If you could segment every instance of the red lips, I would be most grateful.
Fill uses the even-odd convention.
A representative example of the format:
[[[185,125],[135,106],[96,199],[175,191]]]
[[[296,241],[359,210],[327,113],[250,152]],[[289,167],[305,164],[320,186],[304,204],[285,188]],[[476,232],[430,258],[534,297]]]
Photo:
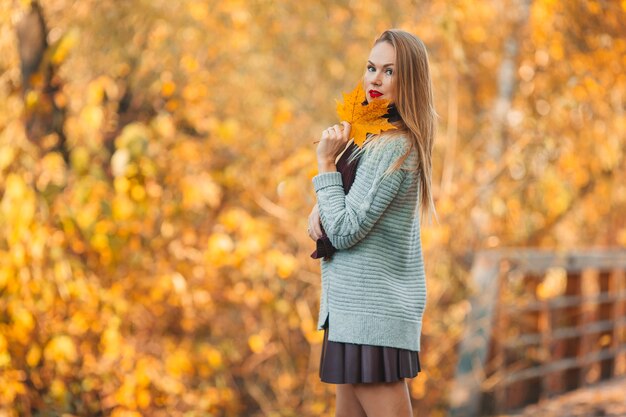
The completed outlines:
[[[383,94],[375,90],[369,90],[369,93],[372,98],[376,98],[382,96]]]

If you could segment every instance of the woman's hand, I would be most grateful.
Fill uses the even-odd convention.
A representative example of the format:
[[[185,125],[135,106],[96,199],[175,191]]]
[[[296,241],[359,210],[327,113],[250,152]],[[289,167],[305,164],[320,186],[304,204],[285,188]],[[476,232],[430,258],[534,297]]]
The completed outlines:
[[[322,237],[321,223],[320,220],[319,209],[317,204],[315,204],[308,218],[308,228],[307,228],[309,236],[313,241],[318,241],[316,240]]]
[[[345,149],[350,137],[351,125],[346,121],[342,121],[341,126],[337,124],[328,128],[322,132],[321,139],[317,147],[317,157],[318,165],[321,167],[327,166],[331,164],[334,165],[337,157]]]

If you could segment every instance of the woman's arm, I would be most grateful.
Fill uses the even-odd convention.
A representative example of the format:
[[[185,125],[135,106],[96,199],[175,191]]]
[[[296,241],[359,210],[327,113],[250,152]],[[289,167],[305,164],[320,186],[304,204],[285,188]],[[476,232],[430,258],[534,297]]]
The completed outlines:
[[[383,174],[406,150],[404,140],[396,139],[383,144],[383,148],[373,152],[364,154],[359,166],[350,192],[346,195],[343,189],[341,172],[321,172],[312,179],[317,197],[321,221],[328,237],[335,248],[340,249],[345,249],[354,245],[364,238],[396,196],[406,175],[406,171],[397,170],[383,179]]]

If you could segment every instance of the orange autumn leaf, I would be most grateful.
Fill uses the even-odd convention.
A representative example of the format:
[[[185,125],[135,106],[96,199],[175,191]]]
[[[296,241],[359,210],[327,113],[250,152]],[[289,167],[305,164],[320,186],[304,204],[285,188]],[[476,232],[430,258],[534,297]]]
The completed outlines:
[[[343,103],[337,102],[337,113],[340,119],[351,123],[351,137],[354,138],[354,143],[361,147],[365,141],[367,133],[377,134],[384,130],[397,129],[394,125],[390,124],[387,119],[383,117],[387,112],[389,100],[378,98],[366,105],[362,105],[363,101],[367,98],[360,82],[351,93],[343,93],[344,99]]]

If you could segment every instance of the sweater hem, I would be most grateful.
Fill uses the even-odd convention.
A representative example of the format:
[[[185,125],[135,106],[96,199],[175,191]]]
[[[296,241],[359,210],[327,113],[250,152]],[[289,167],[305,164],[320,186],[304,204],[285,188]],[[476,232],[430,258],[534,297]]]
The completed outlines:
[[[420,351],[420,340],[422,324],[421,320],[415,321],[399,318],[370,315],[332,309],[329,313],[329,327],[328,340],[338,342],[392,347],[416,351]]]

